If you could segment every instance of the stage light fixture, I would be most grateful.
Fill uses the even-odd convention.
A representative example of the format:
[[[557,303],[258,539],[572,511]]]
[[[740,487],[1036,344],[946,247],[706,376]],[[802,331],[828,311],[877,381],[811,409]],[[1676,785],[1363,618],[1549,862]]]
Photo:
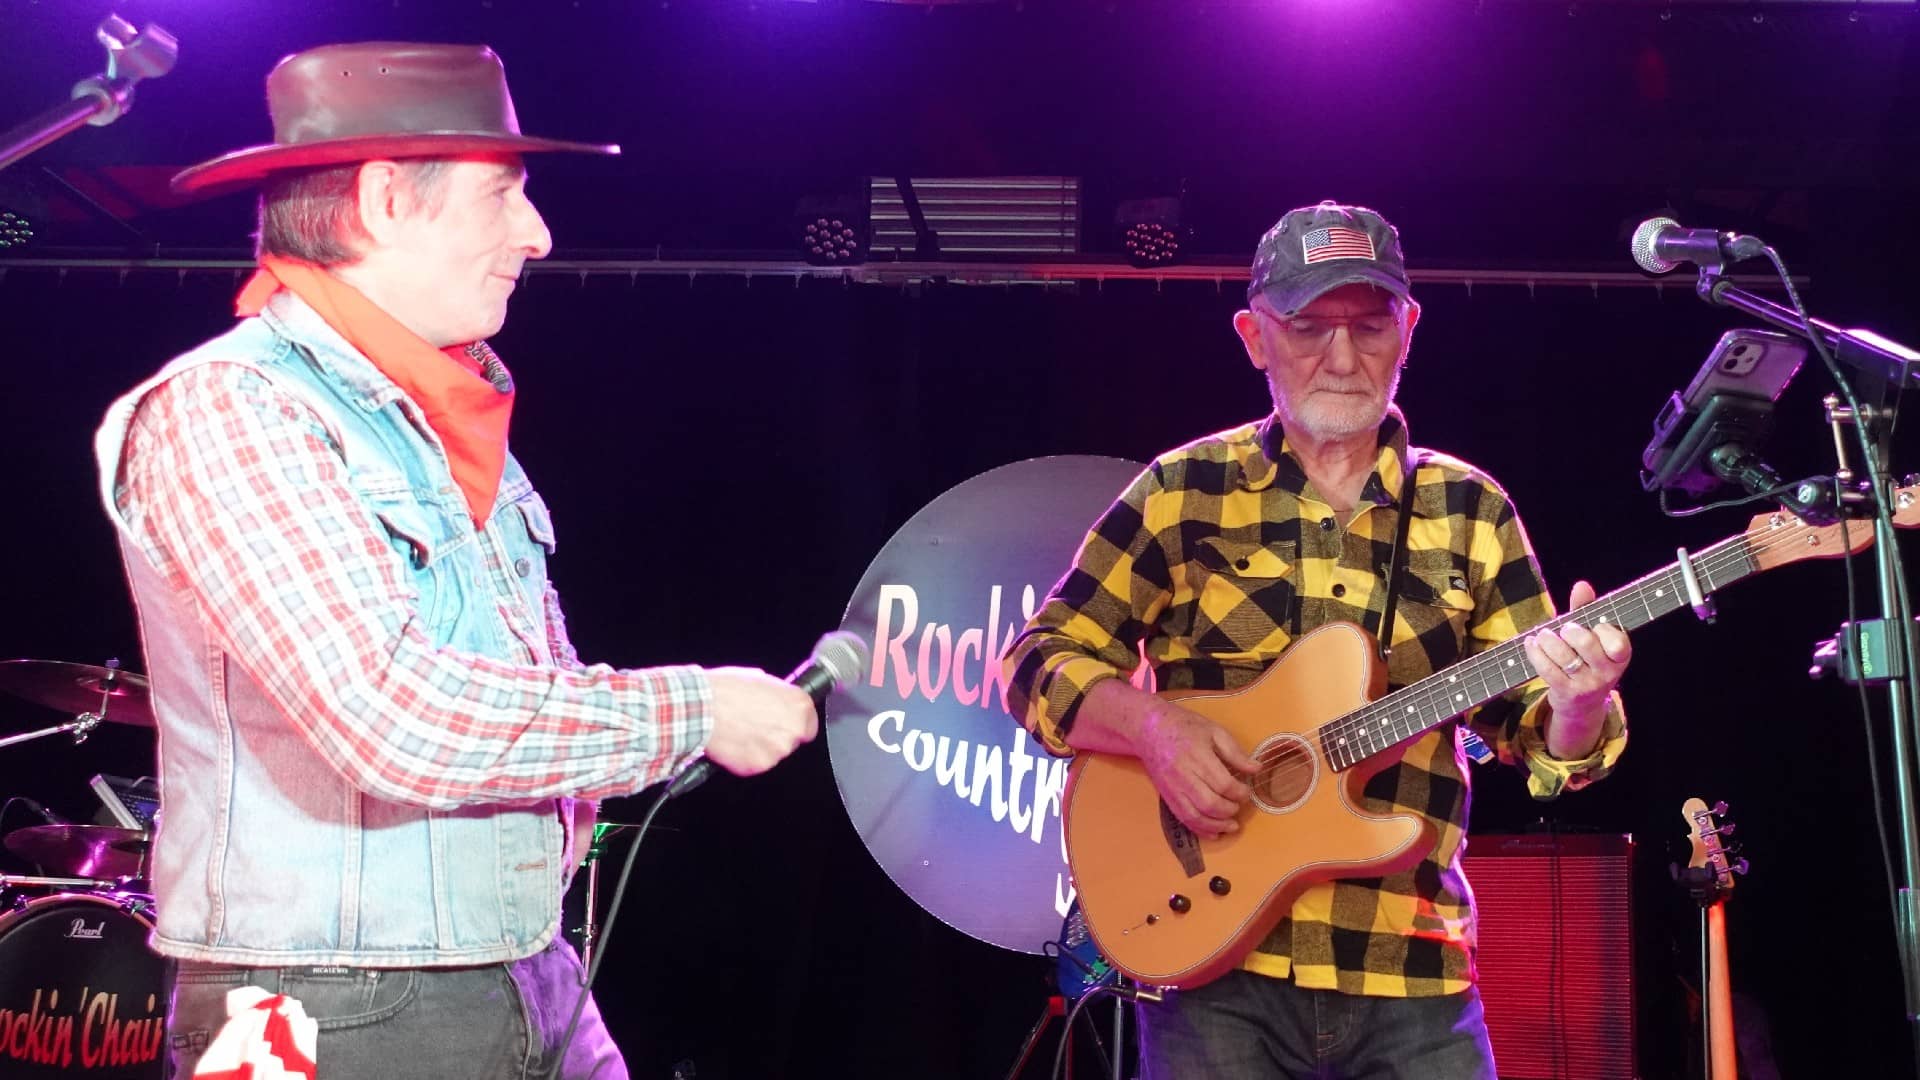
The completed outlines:
[[[1177,197],[1155,198],[1123,201],[1116,206],[1115,219],[1122,254],[1130,266],[1146,269],[1170,266],[1179,263],[1186,254],[1187,230],[1181,226],[1181,200]]]
[[[796,236],[802,259],[811,265],[826,266],[847,266],[864,262],[870,245],[868,215],[862,201],[856,198],[838,196],[824,198],[812,197],[801,200],[795,211]]]
[[[862,244],[857,232],[842,219],[821,217],[806,224],[802,236],[803,252],[808,262],[820,265],[833,265],[850,264],[861,258]]]
[[[25,246],[32,240],[34,234],[29,220],[23,216],[12,212],[0,212],[0,251],[16,250]]]

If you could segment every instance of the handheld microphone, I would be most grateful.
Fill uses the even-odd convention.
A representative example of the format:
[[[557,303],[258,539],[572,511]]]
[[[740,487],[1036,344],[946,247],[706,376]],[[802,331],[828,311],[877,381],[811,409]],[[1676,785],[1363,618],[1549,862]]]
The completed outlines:
[[[822,704],[833,689],[856,678],[870,660],[870,654],[864,641],[855,633],[848,631],[833,631],[818,640],[810,657],[803,665],[787,676],[787,681],[809,694],[817,705]]]
[[[821,637],[808,660],[787,676],[787,681],[807,693],[819,707],[833,689],[856,678],[869,661],[870,654],[863,640],[851,631],[833,631]],[[669,783],[666,798],[673,798],[686,793],[705,781],[712,774],[713,764],[701,758],[688,766]]]
[[[1632,257],[1638,266],[1650,273],[1665,273],[1684,263],[1716,268],[1764,254],[1766,246],[1760,238],[1729,232],[1684,228],[1671,218],[1662,216],[1647,219],[1636,228],[1631,241]]]

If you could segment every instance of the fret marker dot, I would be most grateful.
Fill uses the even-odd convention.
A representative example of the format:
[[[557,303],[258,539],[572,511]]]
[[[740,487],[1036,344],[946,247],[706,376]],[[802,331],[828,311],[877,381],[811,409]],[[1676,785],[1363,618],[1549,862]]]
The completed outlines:
[[[1464,700],[1464,694],[1455,694],[1455,701]]]

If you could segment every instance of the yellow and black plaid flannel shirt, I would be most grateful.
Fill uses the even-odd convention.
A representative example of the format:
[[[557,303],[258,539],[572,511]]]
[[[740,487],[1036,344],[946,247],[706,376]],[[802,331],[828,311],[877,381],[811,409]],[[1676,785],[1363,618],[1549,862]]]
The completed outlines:
[[[1378,633],[1408,442],[1404,418],[1394,408],[1380,427],[1378,465],[1346,523],[1311,488],[1271,417],[1176,448],[1153,462],[1094,525],[1071,567],[1005,655],[1007,707],[1055,754],[1071,753],[1065,739],[1088,688],[1136,668],[1143,652],[1159,689],[1235,689],[1251,683],[1300,635],[1329,621],[1348,620]],[[1451,723],[1416,738],[1400,762],[1372,778],[1363,791],[1369,810],[1413,812],[1428,820],[1438,841],[1421,863],[1392,876],[1341,880],[1311,887],[1243,966],[1250,970],[1348,993],[1406,997],[1459,993],[1471,983],[1474,934],[1470,894],[1460,866],[1469,799],[1466,755]],[[1415,454],[1413,508],[1389,667],[1389,687],[1406,685],[1551,619],[1555,612],[1521,523],[1502,488],[1461,460],[1423,450]],[[1466,720],[1505,762],[1525,766],[1532,795],[1544,800],[1610,772],[1626,742],[1624,716],[1616,696],[1599,746],[1582,761],[1555,760],[1544,745],[1545,686],[1536,679],[1470,713]]]

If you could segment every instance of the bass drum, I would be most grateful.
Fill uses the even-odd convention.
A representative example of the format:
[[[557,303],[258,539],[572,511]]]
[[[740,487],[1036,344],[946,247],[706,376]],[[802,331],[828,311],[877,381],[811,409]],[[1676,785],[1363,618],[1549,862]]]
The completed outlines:
[[[0,1075],[12,1080],[83,1076],[100,1080],[158,1080],[165,1056],[166,962],[147,947],[151,923],[143,914],[146,898],[127,895],[79,893],[51,895],[32,900],[0,917]]]

